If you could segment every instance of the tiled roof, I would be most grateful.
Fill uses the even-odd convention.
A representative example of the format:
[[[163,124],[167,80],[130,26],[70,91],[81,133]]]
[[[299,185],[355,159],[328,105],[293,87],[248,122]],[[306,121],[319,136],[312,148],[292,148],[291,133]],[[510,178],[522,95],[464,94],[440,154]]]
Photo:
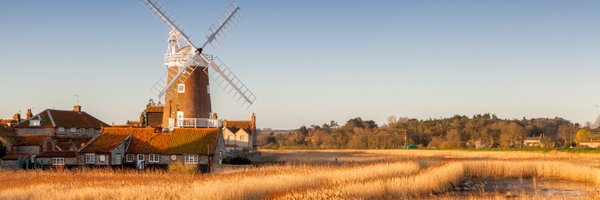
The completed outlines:
[[[226,129],[233,133],[237,133],[240,130],[244,130],[246,133],[251,134],[252,134],[252,133],[251,129],[247,128],[243,128],[229,127],[225,127],[225,129]]]
[[[55,144],[60,150],[65,151],[70,150],[74,150],[82,147],[82,144],[86,144],[94,137],[83,137],[85,136],[75,137],[70,136],[68,137],[58,137],[54,138]],[[74,147],[76,149],[71,149]]]
[[[75,157],[77,156],[75,151],[45,151],[40,154],[36,156],[36,158],[51,157]]]
[[[224,120],[222,124],[223,124],[223,127],[234,128],[251,129],[252,127],[252,121],[234,121]]]
[[[209,154],[213,154],[218,141],[220,133],[219,129],[215,128],[177,128],[171,133],[158,133],[152,128],[104,128],[101,134],[120,134],[133,135],[127,152],[132,153],[149,154],[153,153],[160,154],[200,154],[204,155]]]
[[[11,153],[7,153],[4,157],[0,158],[3,160],[18,160],[20,156],[22,159],[29,158],[30,156],[30,155],[26,153],[10,152]]]
[[[16,143],[15,137],[15,133],[9,130],[4,128],[5,127],[0,126],[0,138],[6,141],[7,142],[12,143],[12,144]]]
[[[28,134],[26,135],[17,135],[15,136],[16,144],[14,145],[19,146],[30,146],[41,145],[48,139],[48,135],[44,134]]]
[[[81,148],[81,152],[88,153],[105,153],[109,152],[115,148],[120,144],[127,141],[126,140],[131,137],[130,136],[129,134],[117,134],[103,133],[95,137],[88,145],[86,145],[82,150]]]
[[[85,112],[78,112],[66,110],[57,110],[47,109],[32,118],[41,118],[41,126],[36,128],[56,128],[60,127],[69,128],[97,128],[97,129],[110,126]],[[32,119],[28,119],[18,125],[17,128],[29,128],[29,121]]]

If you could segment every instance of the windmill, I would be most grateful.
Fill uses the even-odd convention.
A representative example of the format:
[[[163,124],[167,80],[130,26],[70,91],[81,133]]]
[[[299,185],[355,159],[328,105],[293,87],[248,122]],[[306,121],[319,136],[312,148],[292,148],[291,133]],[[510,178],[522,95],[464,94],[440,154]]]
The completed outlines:
[[[241,14],[241,9],[236,3],[232,4],[210,29],[206,36],[206,41],[200,46],[196,46],[166,10],[157,1],[145,0],[139,0],[143,5],[171,29],[168,39],[168,46],[164,64],[167,69],[165,73],[153,86],[150,91],[164,102],[164,107],[162,127],[168,129],[175,127],[220,127],[220,122],[212,115],[209,83],[211,79],[225,90],[227,94],[243,107],[249,108],[257,98],[222,61],[217,57],[203,53],[203,49],[209,45],[213,46],[215,42],[219,41],[224,33],[228,31],[234,23],[238,21]]]

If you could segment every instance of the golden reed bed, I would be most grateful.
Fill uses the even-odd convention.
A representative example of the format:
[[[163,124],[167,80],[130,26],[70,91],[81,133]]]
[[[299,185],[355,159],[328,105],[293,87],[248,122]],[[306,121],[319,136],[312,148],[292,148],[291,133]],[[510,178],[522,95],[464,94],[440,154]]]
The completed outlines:
[[[522,155],[513,151],[508,158],[503,158],[499,152],[421,151],[298,151],[280,152],[266,151],[264,156],[281,161],[289,161],[286,165],[269,165],[251,168],[232,169],[208,175],[195,175],[172,173],[165,171],[144,171],[97,169],[62,171],[0,171],[0,199],[383,199],[428,198],[432,192],[441,193],[437,198],[501,198],[505,196],[493,194],[458,196],[442,195],[456,185],[467,178],[547,178],[586,182],[600,184],[600,169],[585,163],[597,156],[593,154],[566,157],[562,154],[549,154],[526,152]],[[300,162],[308,156],[323,162]],[[590,198],[595,197],[591,195],[577,198]],[[534,196],[524,197],[520,198],[537,198]]]

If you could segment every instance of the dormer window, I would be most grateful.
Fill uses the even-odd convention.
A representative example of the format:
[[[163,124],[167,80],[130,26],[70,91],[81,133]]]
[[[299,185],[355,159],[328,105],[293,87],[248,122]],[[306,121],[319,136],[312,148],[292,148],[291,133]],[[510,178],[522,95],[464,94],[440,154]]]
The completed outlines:
[[[29,126],[36,127],[37,127],[41,126],[41,122],[40,119],[31,119],[29,122]]]
[[[179,84],[178,83],[177,88],[178,93],[185,93],[185,84]]]

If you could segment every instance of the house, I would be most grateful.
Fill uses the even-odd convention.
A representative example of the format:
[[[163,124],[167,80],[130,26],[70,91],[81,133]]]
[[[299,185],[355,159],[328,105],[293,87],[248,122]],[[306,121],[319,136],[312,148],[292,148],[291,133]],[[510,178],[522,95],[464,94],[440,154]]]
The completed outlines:
[[[155,104],[152,99],[146,106],[146,108],[142,114],[142,119],[140,120],[143,127],[162,128],[162,122],[163,118],[164,106],[159,103],[160,104]]]
[[[14,138],[15,134],[14,132],[4,127],[0,126],[0,158],[2,158],[12,147],[16,142]]]
[[[78,166],[77,153],[76,151],[45,151],[35,157],[35,159],[37,163],[45,168],[48,167],[73,167]]]
[[[588,148],[600,148],[600,140],[592,140],[588,141],[583,141],[579,142],[579,146],[581,147]]]
[[[28,117],[31,115],[29,110],[27,119],[15,127],[17,134],[44,134],[52,136],[86,136],[91,137],[98,134],[102,127],[108,127],[109,125],[101,121],[89,114],[81,110],[81,106],[76,104],[72,110],[59,110],[47,109],[34,116]]]
[[[25,169],[29,168],[29,164],[31,163],[31,155],[26,153],[10,152],[0,159],[0,169]]]
[[[542,133],[540,136],[528,137],[523,140],[523,145],[526,147],[544,147],[544,136]]]
[[[0,119],[0,127],[7,128],[11,129],[20,123],[21,123],[22,119],[20,113],[15,113],[11,119]]]
[[[123,165],[123,160],[126,150],[130,143],[131,139],[131,135],[127,134],[118,134],[104,133],[95,137],[85,146],[80,150],[78,158],[79,162],[83,165],[108,166],[119,165]]]
[[[120,162],[125,166],[134,167],[140,169],[149,168],[168,168],[169,164],[180,163],[194,165],[202,172],[208,172],[219,167],[224,156],[225,149],[220,129],[214,128],[175,128],[172,133],[163,133],[154,128],[116,128],[112,127],[103,129],[101,134],[80,151],[80,160],[84,160],[86,165],[116,165]],[[118,156],[121,152],[124,157]]]
[[[255,151],[254,147],[255,147],[252,133],[250,129],[235,128],[229,127],[223,127],[223,136],[227,152],[230,157],[236,152],[246,152]]]

